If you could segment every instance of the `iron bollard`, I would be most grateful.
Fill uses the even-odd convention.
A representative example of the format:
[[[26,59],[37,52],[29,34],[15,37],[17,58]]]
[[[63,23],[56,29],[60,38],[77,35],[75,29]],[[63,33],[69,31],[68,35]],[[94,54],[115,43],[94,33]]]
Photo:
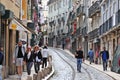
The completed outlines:
[[[32,80],[32,78],[33,77],[29,76],[28,75],[27,80]]]
[[[44,76],[45,74],[44,75],[44,70],[40,71],[42,72],[42,78],[46,77]]]
[[[38,73],[37,80],[42,80],[42,72],[40,70]]]
[[[33,80],[37,80],[37,74],[33,74]]]

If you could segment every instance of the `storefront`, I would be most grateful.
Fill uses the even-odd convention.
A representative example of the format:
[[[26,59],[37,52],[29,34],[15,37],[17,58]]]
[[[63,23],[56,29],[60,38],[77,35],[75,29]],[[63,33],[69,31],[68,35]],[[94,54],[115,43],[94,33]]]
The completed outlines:
[[[4,5],[0,3],[0,47],[1,47],[5,46],[2,44],[2,41],[5,41],[3,39],[4,29],[2,28],[5,28],[1,26],[3,26],[2,21],[2,20],[1,16],[5,14],[5,6]]]

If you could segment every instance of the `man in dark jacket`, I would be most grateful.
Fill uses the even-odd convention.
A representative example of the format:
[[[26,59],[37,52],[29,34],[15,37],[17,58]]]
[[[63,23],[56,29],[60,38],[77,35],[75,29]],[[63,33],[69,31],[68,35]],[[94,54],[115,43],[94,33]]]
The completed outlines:
[[[103,47],[103,51],[100,52],[100,53],[102,57],[103,65],[103,69],[104,71],[107,70],[107,65],[109,57],[109,52],[105,49],[107,48]]]
[[[83,53],[82,48],[81,46],[78,50],[76,50],[75,56],[77,59],[77,71],[80,72],[81,72],[81,66],[83,57]]]

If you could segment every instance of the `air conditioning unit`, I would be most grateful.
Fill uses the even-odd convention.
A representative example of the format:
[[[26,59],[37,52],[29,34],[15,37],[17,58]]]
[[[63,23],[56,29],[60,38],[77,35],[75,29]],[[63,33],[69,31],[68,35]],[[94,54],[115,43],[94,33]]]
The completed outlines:
[[[13,19],[14,13],[13,12],[9,10],[5,10],[5,14],[1,17],[4,19]]]

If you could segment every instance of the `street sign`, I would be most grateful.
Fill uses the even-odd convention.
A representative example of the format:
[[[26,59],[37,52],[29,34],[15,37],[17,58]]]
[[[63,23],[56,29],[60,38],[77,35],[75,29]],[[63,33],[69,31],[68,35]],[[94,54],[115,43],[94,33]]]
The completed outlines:
[[[17,29],[17,25],[16,24],[12,24],[11,27],[11,29],[16,30]]]

